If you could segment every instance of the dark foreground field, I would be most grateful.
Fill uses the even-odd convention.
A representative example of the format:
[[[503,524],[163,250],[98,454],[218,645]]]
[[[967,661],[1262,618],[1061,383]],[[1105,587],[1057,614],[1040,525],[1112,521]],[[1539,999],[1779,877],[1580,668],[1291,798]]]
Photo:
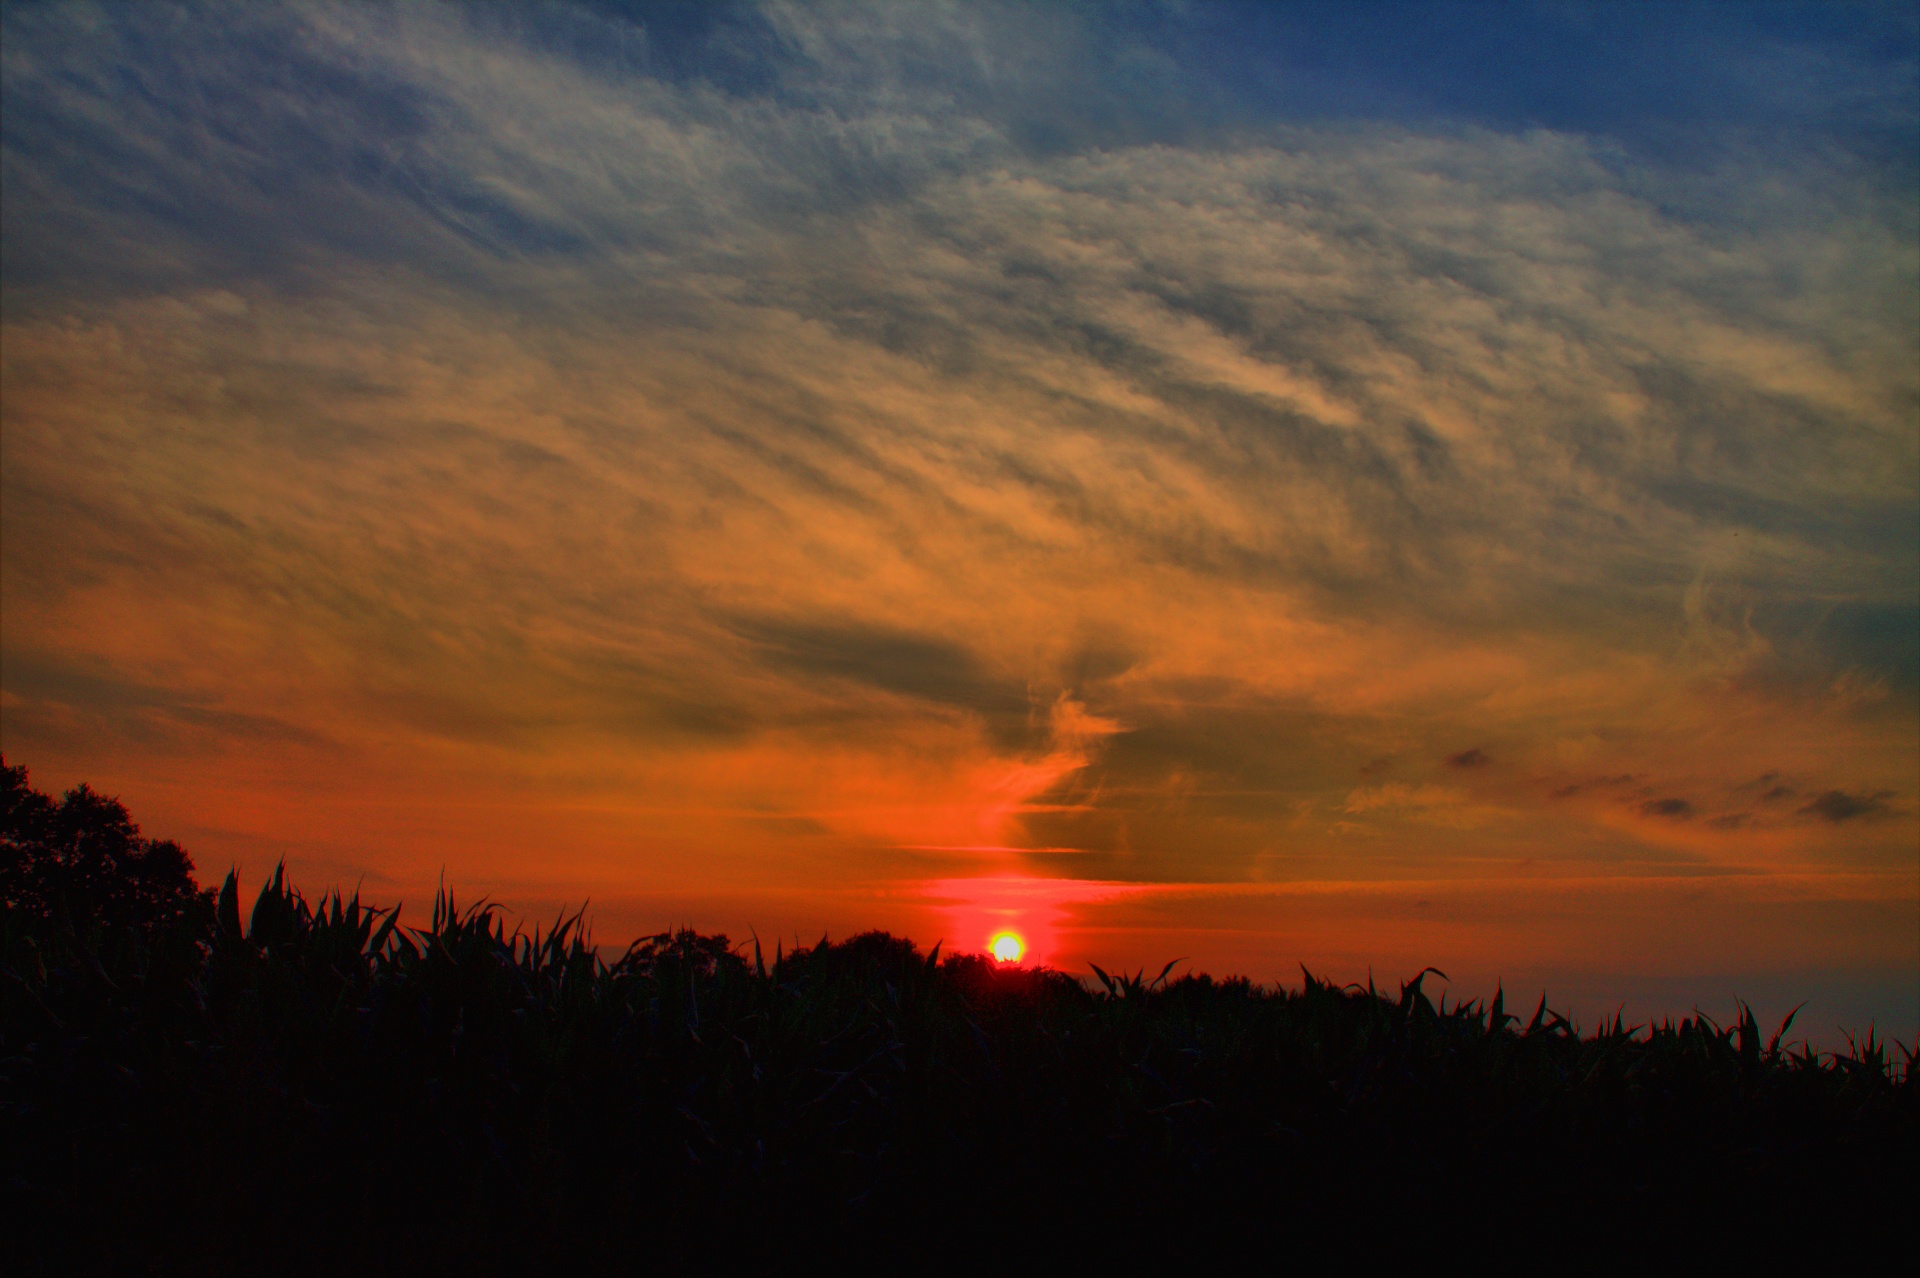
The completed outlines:
[[[1837,1260],[1912,1210],[1915,1074],[1874,1045],[1838,1058],[1780,1051],[1747,1019],[1578,1036],[1548,1012],[1513,1021],[1499,1007],[1435,1008],[1416,981],[1388,994],[1314,982],[1288,992],[1199,977],[1089,989],[1057,971],[996,971],[980,956],[933,957],[882,933],[786,954],[770,964],[693,933],[650,939],[608,965],[567,924],[539,936],[507,936],[487,913],[442,906],[421,932],[337,898],[315,909],[276,882],[261,896],[243,933],[230,882],[213,933],[83,938],[63,929],[8,927],[3,1097],[13,1241],[46,1264],[217,1271],[392,1269],[700,1268],[726,1260],[933,1258],[1195,1251],[1251,1234],[1288,1256],[1416,1243],[1434,1253],[1502,1244],[1636,1248],[1681,1228],[1728,1245],[1826,1238]]]
[[[1195,977],[1082,982],[1050,970],[999,970],[977,955],[932,956],[883,933],[773,956],[690,933],[653,937],[607,963],[568,921],[537,935],[506,935],[494,914],[440,901],[424,926],[335,897],[312,904],[276,878],[245,920],[232,878],[219,896],[137,924],[5,911],[0,1088],[8,1272],[665,1272],[881,1265],[940,1271],[1195,1262],[1252,1243],[1261,1270],[1406,1252],[1503,1268],[1663,1267],[1683,1253],[1860,1260],[1883,1238],[1905,1246],[1915,1192],[1916,1082],[1910,1056],[1873,1042],[1840,1057],[1783,1049],[1748,1018],[1580,1034],[1548,1010],[1434,1006],[1418,979],[1390,992],[1336,987],[1305,976],[1297,991]]]

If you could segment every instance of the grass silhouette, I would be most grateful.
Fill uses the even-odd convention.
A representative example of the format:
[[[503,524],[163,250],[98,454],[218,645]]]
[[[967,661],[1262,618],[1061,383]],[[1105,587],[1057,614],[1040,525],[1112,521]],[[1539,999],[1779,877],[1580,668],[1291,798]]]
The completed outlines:
[[[7,1192],[22,1225],[7,1245],[27,1271],[101,1268],[294,1271],[705,1268],[739,1260],[797,1269],[808,1255],[962,1263],[969,1252],[1143,1263],[1152,1252],[1266,1245],[1292,1258],[1486,1246],[1490,1229],[1561,1242],[1579,1229],[1737,1240],[1787,1217],[1848,1237],[1893,1225],[1912,1202],[1916,1083],[1912,1054],[1868,1037],[1840,1055],[1790,1049],[1745,1011],[1726,1028],[1702,1016],[1636,1031],[1615,1021],[1584,1037],[1543,1003],[1521,1022],[1502,1003],[1435,1006],[1417,976],[1393,993],[1304,979],[1297,990],[1195,976],[1099,975],[1094,987],[1051,969],[1003,970],[983,956],[929,954],[882,932],[768,955],[688,931],[646,938],[609,962],[590,945],[577,915],[531,932],[507,931],[498,910],[440,894],[424,927],[334,893],[311,903],[276,871],[242,924],[238,884],[228,876],[210,929],[187,918],[145,932],[7,913],[0,1106],[13,1156]],[[62,1225],[77,1194],[114,1227],[76,1232]]]
[[[1913,1203],[1919,1089],[1912,1051],[1868,1036],[1831,1055],[1765,1033],[1747,1008],[1724,1028],[1704,1016],[1637,1029],[1615,1020],[1584,1036],[1542,1001],[1524,1022],[1493,1001],[1435,1006],[1419,973],[1395,991],[1336,986],[1303,971],[1299,989],[1094,969],[1095,983],[872,933],[788,951],[683,931],[644,938],[610,961],[591,944],[578,915],[510,933],[497,909],[439,893],[423,927],[334,892],[311,902],[276,870],[243,918],[238,879],[202,893],[181,848],[142,839],[122,806],[80,786],[55,805],[8,766],[0,872],[0,1147],[7,1151],[0,1253],[9,1274],[109,1271],[209,1273],[681,1271],[889,1264],[948,1271],[1046,1264],[1085,1270],[1256,1256],[1270,1268],[1446,1258],[1497,1268],[1545,1255],[1580,1262],[1568,1240],[1592,1235],[1701,1261],[1832,1257],[1900,1227]]]

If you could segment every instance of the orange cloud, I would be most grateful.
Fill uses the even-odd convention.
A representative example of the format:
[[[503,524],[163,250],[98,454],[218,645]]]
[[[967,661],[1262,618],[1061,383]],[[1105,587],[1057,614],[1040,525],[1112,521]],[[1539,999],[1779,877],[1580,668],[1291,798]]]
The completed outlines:
[[[1771,169],[1747,182],[1810,214],[1710,218],[1583,135],[1365,126],[1043,152],[897,72],[895,43],[791,11],[782,29],[898,92],[752,100],[647,74],[602,74],[458,9],[418,6],[245,17],[361,93],[264,89],[249,62],[193,17],[177,72],[199,87],[173,114],[110,88],[146,17],[116,13],[99,40],[55,40],[65,11],[24,20],[8,82],[69,131],[9,155],[12,235],[67,273],[10,275],[0,350],[0,738],[46,785],[92,780],[211,866],[354,880],[418,899],[440,876],[521,901],[624,900],[623,927],[752,916],[843,930],[871,921],[962,932],[1031,907],[1037,952],[1145,964],[1164,948],[1252,963],[1284,950],[1361,971],[1367,954],[1491,964],[1497,946],[1568,971],[1641,907],[1685,932],[1692,889],[1718,950],[1668,950],[1674,963],[1887,963],[1905,897],[1798,888],[1907,874],[1920,825],[1920,722],[1912,669],[1916,250],[1899,220]],[[98,142],[97,118],[128,146],[81,168],[174,193],[205,216],[162,222],[35,158]],[[1736,882],[1787,892],[1771,930],[1740,925]]]

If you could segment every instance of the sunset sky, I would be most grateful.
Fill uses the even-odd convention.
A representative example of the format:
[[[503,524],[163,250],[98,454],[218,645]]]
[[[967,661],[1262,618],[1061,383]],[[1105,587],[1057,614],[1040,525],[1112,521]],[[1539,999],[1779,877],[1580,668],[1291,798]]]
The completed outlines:
[[[789,943],[877,927],[968,950],[1009,926],[1054,966],[1148,967],[1395,982],[1432,963],[1462,996],[1552,997],[1584,1018],[1808,1004],[1800,1025],[1920,1032],[1920,23],[1896,5],[881,4],[10,5],[4,10],[0,738],[41,790],[91,781],[217,879],[229,867],[424,907],[439,879],[534,918],[586,900],[602,943],[681,924]]]

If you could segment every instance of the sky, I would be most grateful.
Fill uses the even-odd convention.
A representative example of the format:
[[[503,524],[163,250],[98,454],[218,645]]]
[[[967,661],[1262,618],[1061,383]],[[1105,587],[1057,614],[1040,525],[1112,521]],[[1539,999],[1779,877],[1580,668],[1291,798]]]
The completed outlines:
[[[424,907],[439,882],[533,920],[585,902],[602,943],[681,925],[787,944],[878,927],[963,950],[1015,929],[1038,963],[1397,982],[1432,964],[1456,997],[1547,995],[1585,1020],[1805,1006],[1796,1030],[1920,1033],[1920,20],[1911,4],[7,4],[0,69],[0,745],[45,790],[90,781],[217,878],[229,868]]]

